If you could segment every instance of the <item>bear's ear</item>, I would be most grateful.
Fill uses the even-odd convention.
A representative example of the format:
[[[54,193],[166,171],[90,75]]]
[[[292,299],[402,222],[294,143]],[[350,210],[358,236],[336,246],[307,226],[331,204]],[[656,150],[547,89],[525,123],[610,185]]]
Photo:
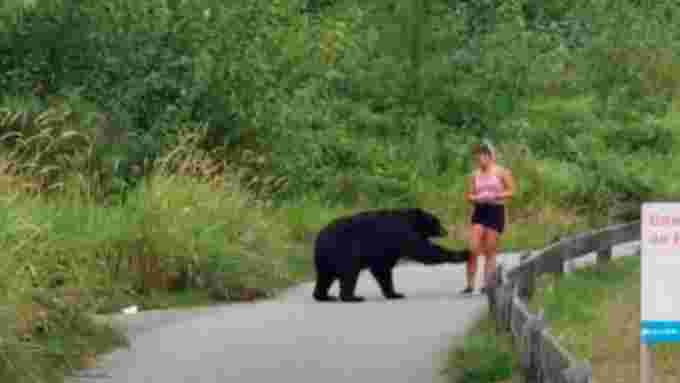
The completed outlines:
[[[439,218],[419,208],[413,208],[410,214],[415,229],[421,234],[426,237],[438,237],[446,235],[446,231],[442,225]]]
[[[433,217],[422,209],[420,208],[411,208],[406,210],[406,214],[411,222],[418,227],[424,229],[433,225]]]
[[[430,225],[435,226],[440,226],[441,224],[440,219],[436,216],[427,211],[423,210],[424,209],[417,208],[415,213],[419,218],[422,222],[426,222]]]
[[[397,214],[407,218],[409,221],[413,222],[417,222],[421,220],[423,216],[420,208],[405,208],[397,211]]]
[[[422,220],[431,217],[431,215],[421,208],[409,208],[411,209],[407,209],[407,214],[411,217],[418,220]]]

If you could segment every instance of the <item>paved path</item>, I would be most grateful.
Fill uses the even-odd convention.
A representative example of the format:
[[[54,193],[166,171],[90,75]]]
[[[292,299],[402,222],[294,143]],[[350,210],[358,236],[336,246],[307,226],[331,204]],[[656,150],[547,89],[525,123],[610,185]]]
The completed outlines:
[[[70,380],[75,383],[220,383],[315,382],[334,383],[357,382],[424,383],[444,381],[439,371],[449,348],[456,337],[463,335],[487,309],[485,297],[480,295],[464,297],[457,294],[464,284],[464,265],[450,265],[430,267],[408,264],[395,269],[395,283],[399,291],[408,295],[406,300],[388,301],[383,299],[376,284],[368,273],[362,274],[357,293],[366,297],[368,301],[358,304],[315,303],[311,298],[312,284],[304,284],[288,291],[275,299],[252,304],[238,304],[182,311],[152,311],[124,317],[125,328],[131,340],[131,348],[119,350],[100,359],[100,369],[79,372],[79,377]],[[498,261],[509,266],[518,263],[518,254],[502,254]]]

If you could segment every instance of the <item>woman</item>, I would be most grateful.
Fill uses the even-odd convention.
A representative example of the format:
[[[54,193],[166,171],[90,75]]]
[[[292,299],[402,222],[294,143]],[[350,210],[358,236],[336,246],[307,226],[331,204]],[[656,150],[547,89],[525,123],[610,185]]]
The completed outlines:
[[[472,254],[467,263],[467,286],[461,293],[468,294],[474,292],[474,282],[476,277],[477,259],[480,255],[486,255],[486,263],[484,269],[484,286],[481,290],[482,294],[486,291],[486,287],[492,283],[495,277],[497,245],[499,237],[504,231],[506,214],[505,209],[505,202],[514,195],[514,181],[510,171],[497,164],[494,150],[490,143],[486,142],[473,148],[473,154],[477,157],[478,167],[469,178],[466,193],[466,200],[473,204],[473,212],[471,218],[470,249]]]

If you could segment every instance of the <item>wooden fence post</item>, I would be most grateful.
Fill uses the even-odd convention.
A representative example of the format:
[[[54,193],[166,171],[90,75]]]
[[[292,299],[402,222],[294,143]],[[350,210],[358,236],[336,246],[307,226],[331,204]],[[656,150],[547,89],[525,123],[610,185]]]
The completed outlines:
[[[493,275],[491,279],[491,283],[487,285],[487,296],[489,304],[490,314],[492,317],[497,318],[497,313],[499,309],[498,304],[498,298],[499,290],[503,283],[503,265],[498,265],[496,271],[495,275]]]
[[[654,383],[655,378],[654,365],[654,356],[652,346],[641,342],[640,345],[640,383]]]
[[[525,301],[529,301],[533,295],[535,289],[536,269],[536,263],[534,262],[526,266],[526,268],[517,277],[517,281],[519,290],[518,293],[520,298]]]
[[[536,285],[537,272],[536,271],[536,263],[534,262],[529,268],[529,272],[527,275],[527,293],[526,298],[527,302],[533,297]]]
[[[512,284],[506,284],[508,283],[502,285],[499,289],[500,294],[498,296],[499,305],[501,322],[504,331],[511,331],[511,315],[512,309],[514,288]]]
[[[597,263],[600,264],[605,264],[611,260],[613,251],[612,247],[608,247],[607,249],[604,249],[597,252]]]
[[[568,247],[565,246],[559,254],[559,258],[555,258],[555,266],[551,268],[551,272],[558,278],[561,278],[565,273],[565,269],[566,267],[565,262],[571,262],[572,259],[571,254],[572,250]]]
[[[541,333],[546,326],[542,313],[538,315],[533,315],[528,318],[522,329],[522,336],[521,334],[523,348],[521,352],[521,363],[524,370],[526,381],[532,383],[538,381],[540,374],[539,368],[540,366],[539,359],[540,337]]]
[[[590,383],[592,379],[592,368],[589,362],[584,362],[573,365],[563,371],[562,375],[566,383]]]
[[[526,299],[529,294],[528,289],[529,291],[528,281],[530,277],[528,276],[528,272],[525,271],[517,276],[517,294],[519,298],[526,300]]]

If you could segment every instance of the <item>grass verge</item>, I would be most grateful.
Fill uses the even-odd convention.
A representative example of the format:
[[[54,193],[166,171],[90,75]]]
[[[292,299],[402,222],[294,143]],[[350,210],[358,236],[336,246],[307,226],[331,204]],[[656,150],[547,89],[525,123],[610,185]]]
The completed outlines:
[[[543,308],[550,326],[563,345],[578,358],[590,360],[593,367],[594,380],[600,382],[638,383],[639,379],[640,269],[640,257],[626,257],[617,259],[602,267],[592,266],[581,269],[558,280],[549,276],[542,277],[537,292],[530,304],[533,311]],[[661,382],[676,382],[680,376],[680,369],[674,361],[680,351],[679,345],[664,344],[655,348],[657,380]]]
[[[511,382],[514,376],[518,371],[518,360],[513,350],[510,334],[497,334],[494,320],[487,315],[476,324],[474,328],[464,337],[461,345],[453,347],[450,351],[445,371],[448,381],[452,383],[482,383]]]
[[[74,370],[94,367],[96,355],[127,344],[127,340],[110,326],[106,324],[94,322],[80,306],[71,301],[54,296],[40,295],[29,303],[24,301],[13,306],[5,306],[0,315],[0,370],[0,381],[5,382],[55,383],[62,382],[66,374]]]

